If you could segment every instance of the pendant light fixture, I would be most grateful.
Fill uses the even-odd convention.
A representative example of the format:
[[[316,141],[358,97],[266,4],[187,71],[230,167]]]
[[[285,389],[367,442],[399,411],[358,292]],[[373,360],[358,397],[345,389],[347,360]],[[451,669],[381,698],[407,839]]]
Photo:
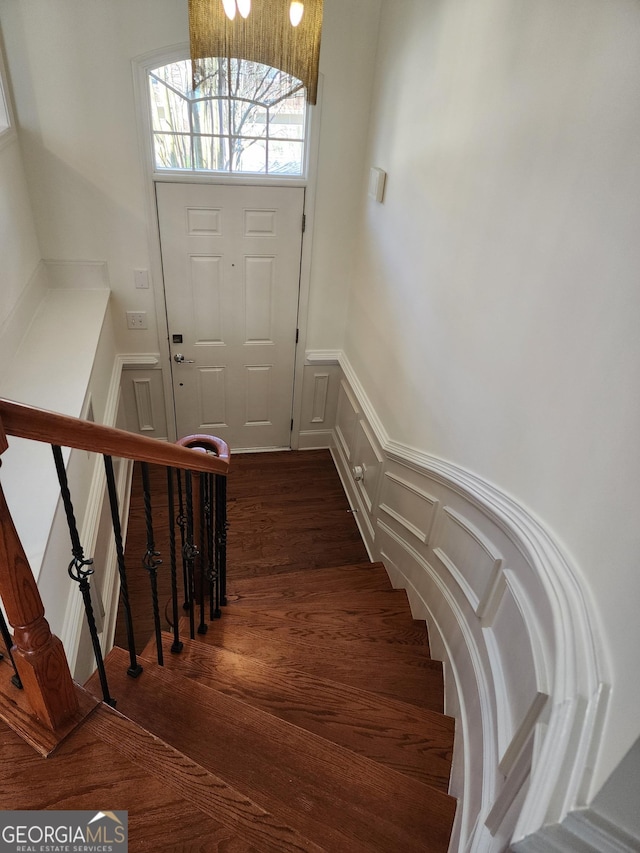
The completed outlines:
[[[246,20],[251,10],[251,0],[222,0],[222,4],[226,15],[231,20],[235,20],[236,10]],[[304,12],[304,3],[300,0],[292,0],[289,10],[289,16],[292,26],[297,27],[301,22]]]
[[[261,0],[253,3],[249,0],[188,0],[190,49],[193,66],[193,88],[198,88],[201,73],[197,62],[208,57],[233,57],[280,69],[304,83],[308,104],[315,104],[317,99],[319,58],[323,15],[323,0]]]
[[[290,7],[289,13],[290,21],[293,27],[297,27],[300,23],[302,19],[304,12],[304,4],[299,0],[292,0]]]
[[[222,0],[223,7],[225,12],[227,16],[230,20],[234,20],[236,12],[236,0]]]

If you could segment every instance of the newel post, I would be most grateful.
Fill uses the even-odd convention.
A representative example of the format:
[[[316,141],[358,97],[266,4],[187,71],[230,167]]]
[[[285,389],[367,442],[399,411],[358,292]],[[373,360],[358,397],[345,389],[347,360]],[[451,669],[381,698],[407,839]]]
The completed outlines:
[[[13,626],[14,638],[13,656],[26,696],[35,715],[44,726],[53,731],[63,726],[78,710],[78,701],[61,640],[51,633],[37,585],[16,530],[0,484],[0,594],[9,622]],[[8,448],[6,434],[0,421],[0,455]]]

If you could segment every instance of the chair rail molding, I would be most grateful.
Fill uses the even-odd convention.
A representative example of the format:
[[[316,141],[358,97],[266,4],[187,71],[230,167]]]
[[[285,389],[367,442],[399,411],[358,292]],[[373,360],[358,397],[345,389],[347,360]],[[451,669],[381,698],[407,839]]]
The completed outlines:
[[[609,695],[607,666],[601,655],[596,624],[578,572],[546,526],[515,499],[472,472],[390,437],[344,351],[308,352],[306,364],[318,366],[339,362],[338,397],[331,449],[370,555],[384,562],[395,586],[406,588],[416,618],[427,618],[434,652],[444,659],[448,711],[460,721],[450,792],[461,799],[451,849],[492,853],[539,830],[544,824],[559,824],[570,811],[586,806],[587,788]]]

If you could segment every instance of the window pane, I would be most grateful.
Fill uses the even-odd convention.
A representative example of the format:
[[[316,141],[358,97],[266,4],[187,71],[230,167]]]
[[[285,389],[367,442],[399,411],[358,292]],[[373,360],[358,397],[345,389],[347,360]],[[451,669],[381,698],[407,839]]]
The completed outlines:
[[[184,98],[178,95],[159,81],[151,77],[150,81],[152,120],[152,125],[155,130],[184,133],[190,133],[188,105]]]
[[[204,58],[196,61],[196,88],[193,94],[196,98],[229,96],[228,74],[228,61],[223,58]],[[187,62],[189,69],[191,75],[191,63]]]
[[[237,139],[233,139],[234,149],[234,156],[233,171],[241,172],[264,173],[267,171],[266,164],[266,141],[262,140],[257,140]]]
[[[203,101],[197,101],[192,104],[192,113],[193,133],[218,134],[223,134],[225,135],[229,133],[229,103],[227,99],[221,99],[217,98]]]
[[[285,100],[269,111],[269,136],[287,139],[303,140],[304,136],[304,111],[300,112],[296,111],[296,105],[292,104],[290,100]]]
[[[292,86],[293,77],[279,70],[265,65],[244,60],[232,59],[230,63],[229,84],[229,94],[233,97],[242,98],[264,104],[268,104],[280,98],[300,81],[296,81]]]
[[[154,133],[155,164],[157,169],[191,169],[191,141],[189,135],[181,135]]]
[[[157,68],[150,72],[150,98],[156,169],[166,169],[245,172],[302,175],[306,106],[305,91],[301,82],[283,71],[258,63],[238,59],[211,58],[196,61],[194,69],[189,59]]]
[[[234,100],[230,101],[232,121],[232,133],[236,136],[261,137],[266,135],[267,119],[267,110],[261,106],[247,101]]]
[[[193,143],[194,169],[209,171],[229,171],[229,140],[225,137],[194,136]]]
[[[277,140],[270,140],[269,147],[268,170],[270,174],[277,174],[298,175],[302,174],[303,156],[303,146],[302,142],[293,142]]]
[[[168,87],[188,98],[192,85],[191,63],[187,59],[154,69],[150,74],[157,78]]]

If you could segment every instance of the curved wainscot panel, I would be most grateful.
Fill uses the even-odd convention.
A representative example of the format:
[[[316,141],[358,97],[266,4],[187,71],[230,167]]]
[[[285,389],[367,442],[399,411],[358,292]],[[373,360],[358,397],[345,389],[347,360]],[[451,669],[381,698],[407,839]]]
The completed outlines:
[[[347,360],[341,359],[344,374],[339,393],[334,441],[336,461],[371,556],[384,562],[394,586],[406,588],[415,618],[427,621],[432,654],[444,662],[446,711],[458,720],[450,793],[460,799],[450,850],[468,853],[502,853],[511,841],[561,818],[578,796],[606,699],[595,655],[594,630],[571,568],[544,528],[511,498],[473,474],[389,439]]]

